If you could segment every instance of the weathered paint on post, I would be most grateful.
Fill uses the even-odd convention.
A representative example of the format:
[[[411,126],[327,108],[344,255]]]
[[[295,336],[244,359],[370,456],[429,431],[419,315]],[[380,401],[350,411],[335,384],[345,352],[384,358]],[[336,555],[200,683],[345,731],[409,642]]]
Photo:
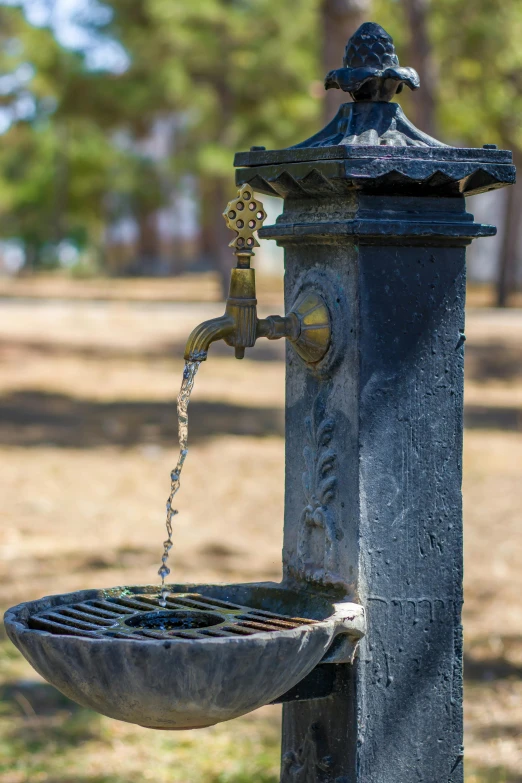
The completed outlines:
[[[283,754],[303,754],[315,735],[318,743],[317,758],[306,773],[287,767],[282,780],[393,782],[459,780],[462,742],[460,621],[462,569],[461,476],[464,286],[464,248],[439,244],[393,245],[386,236],[367,245],[360,237],[315,244],[309,238],[286,247],[286,287],[290,299],[299,278],[319,267],[331,277],[331,305],[344,312],[344,349],[338,365],[324,378],[317,378],[289,355],[287,387],[287,454],[285,569],[293,578],[318,578],[327,585],[331,578],[366,607],[368,625],[353,675],[347,669],[345,689],[329,700],[285,705]],[[333,437],[324,447],[333,455],[334,488],[324,507],[335,531],[330,546],[336,553],[335,566],[324,567],[324,550],[300,551],[305,504],[301,476],[306,467],[305,450],[322,451],[318,430],[329,419]],[[320,400],[322,406],[311,429],[305,424]],[[362,197],[367,207],[382,197]]]
[[[342,106],[336,119],[314,138],[291,150],[246,152],[236,157],[238,183],[284,198],[284,210],[276,224],[259,232],[284,246],[286,312],[305,289],[319,291],[329,307],[333,332],[330,354],[312,370],[287,348],[286,425],[286,492],[284,554],[285,580],[344,594],[366,606],[368,627],[354,666],[339,665],[333,696],[284,705],[281,783],[460,783],[463,778],[462,723],[462,508],[461,503],[465,270],[465,248],[474,237],[492,235],[495,229],[475,223],[465,209],[465,195],[503,186],[515,180],[510,153],[493,149],[467,150],[446,147],[416,130],[394,105],[365,95],[365,100]],[[328,77],[357,91],[352,70],[346,66]]]

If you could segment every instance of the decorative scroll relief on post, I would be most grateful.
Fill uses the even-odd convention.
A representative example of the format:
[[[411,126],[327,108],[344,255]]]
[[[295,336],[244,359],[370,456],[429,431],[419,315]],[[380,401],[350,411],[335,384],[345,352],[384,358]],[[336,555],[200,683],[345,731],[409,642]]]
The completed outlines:
[[[333,504],[336,498],[338,480],[335,472],[337,457],[333,444],[335,428],[335,418],[326,414],[326,392],[320,391],[314,402],[311,415],[305,419],[306,443],[303,452],[305,467],[302,477],[306,505],[301,513],[297,551],[297,562],[300,575],[312,580],[324,583],[344,583],[339,574],[336,552],[335,542],[341,538],[336,512]]]
[[[282,783],[348,783],[348,779],[344,777],[334,779],[331,774],[333,763],[331,756],[323,754],[327,744],[322,736],[319,723],[315,722],[309,726],[302,745],[295,751],[288,751],[282,758]]]

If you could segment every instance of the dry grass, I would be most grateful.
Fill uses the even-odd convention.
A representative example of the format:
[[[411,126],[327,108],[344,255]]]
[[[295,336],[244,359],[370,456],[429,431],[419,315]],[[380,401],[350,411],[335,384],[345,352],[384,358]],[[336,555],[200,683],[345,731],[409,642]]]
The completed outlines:
[[[4,518],[0,533],[0,606],[52,592],[154,580],[163,537],[164,505],[175,437],[174,400],[179,380],[183,339],[191,325],[221,310],[218,304],[124,302],[125,298],[141,299],[141,281],[130,298],[126,282],[110,302],[10,300],[0,311],[0,465],[4,481]],[[464,613],[466,637],[466,743],[468,783],[513,783],[522,780],[522,607],[521,481],[522,449],[522,313],[473,310],[468,317],[468,371],[465,452],[466,602]],[[275,579],[279,578],[283,493],[283,347],[272,343],[256,350],[255,358],[238,363],[220,349],[200,371],[192,404],[192,447],[184,478],[174,560],[176,578],[201,580]],[[235,722],[194,733],[152,732],[99,717],[70,703],[44,684],[6,641],[0,647],[0,783],[137,783],[144,780],[186,783],[275,783],[278,779],[279,708],[267,708]],[[273,288],[273,309],[279,310],[277,289]]]
[[[93,301],[162,302],[212,302],[221,300],[221,288],[219,276],[215,272],[199,273],[187,273],[174,278],[137,278],[117,279],[109,278],[73,279],[68,273],[56,272],[25,277],[0,277],[0,297],[38,299],[42,297],[80,301]],[[282,293],[282,277],[262,275],[258,278],[258,294],[264,302],[271,303],[279,299]],[[484,297],[482,290],[479,296]]]
[[[0,298],[17,298],[40,299],[44,297],[60,299],[85,300],[151,302],[207,302],[218,301],[221,297],[220,281],[216,272],[196,273],[187,272],[175,278],[137,278],[117,279],[109,278],[75,279],[68,272],[59,271],[23,277],[0,277]],[[495,307],[495,291],[493,285],[481,283],[469,283],[467,295],[468,307]],[[258,277],[258,293],[263,302],[272,304],[280,299],[282,292],[282,277],[278,275],[271,276],[263,275]],[[522,307],[522,290],[511,294],[510,305],[514,307]]]

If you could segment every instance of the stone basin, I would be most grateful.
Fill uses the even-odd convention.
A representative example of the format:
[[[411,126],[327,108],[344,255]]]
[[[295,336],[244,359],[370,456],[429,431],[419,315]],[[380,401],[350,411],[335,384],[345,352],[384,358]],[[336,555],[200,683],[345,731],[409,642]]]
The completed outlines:
[[[112,718],[156,729],[190,729],[208,726],[243,715],[275,700],[299,682],[321,661],[337,662],[351,660],[357,641],[364,633],[364,614],[360,605],[339,601],[309,591],[305,592],[270,583],[224,585],[168,585],[172,593],[164,609],[158,603],[159,589],[156,585],[81,591],[51,596],[17,606],[7,611],[4,620],[8,636],[40,675],[73,701]]]

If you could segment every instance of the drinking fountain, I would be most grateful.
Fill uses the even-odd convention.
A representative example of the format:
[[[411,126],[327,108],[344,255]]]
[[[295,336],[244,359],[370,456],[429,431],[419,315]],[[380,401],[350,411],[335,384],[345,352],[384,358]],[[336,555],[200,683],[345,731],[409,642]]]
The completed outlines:
[[[168,589],[156,586],[88,590],[48,597],[15,607],[6,613],[5,622],[9,637],[39,673],[70,699],[110,717],[156,729],[187,729],[204,727],[242,715],[285,695],[319,664],[351,662],[365,627],[364,609],[334,585],[330,591],[286,580],[280,585],[264,583],[217,585],[168,585]],[[188,364],[205,361],[211,343],[223,339],[240,359],[261,335],[271,340],[286,337],[304,363],[317,373],[331,346],[332,332],[330,313],[318,287],[303,287],[288,315],[258,319],[254,269],[249,267],[257,243],[254,232],[260,229],[267,214],[249,186],[244,186],[223,212],[227,225],[237,233],[231,244],[238,262],[232,273],[225,314],[198,325],[188,338],[184,354]],[[330,467],[326,460],[319,469],[326,478]],[[165,554],[162,568],[168,573]]]
[[[236,235],[231,244],[236,258],[224,315],[200,324],[187,339],[185,358],[191,365],[206,360],[212,343],[222,339],[240,359],[260,338],[286,338],[286,483],[282,582],[221,585],[171,584],[161,607],[161,585],[89,590],[22,603],[5,614],[8,635],[40,674],[70,698],[105,715],[154,728],[196,728],[228,720],[275,701],[284,702],[281,783],[413,783],[420,780],[462,782],[462,520],[461,495],[465,248],[475,237],[492,236],[496,228],[476,222],[466,210],[465,198],[515,182],[511,153],[488,144],[481,150],[446,146],[413,126],[393,98],[406,86],[417,90],[420,81],[414,69],[400,67],[391,37],[378,24],[366,23],[348,41],[342,68],[328,73],[324,87],[342,89],[353,97],[321,132],[294,147],[276,151],[257,147],[235,156],[237,194],[223,214]],[[285,314],[258,319],[254,271],[249,265],[257,243],[254,231],[285,248]],[[284,209],[273,226],[265,226],[261,193],[282,198]]]

